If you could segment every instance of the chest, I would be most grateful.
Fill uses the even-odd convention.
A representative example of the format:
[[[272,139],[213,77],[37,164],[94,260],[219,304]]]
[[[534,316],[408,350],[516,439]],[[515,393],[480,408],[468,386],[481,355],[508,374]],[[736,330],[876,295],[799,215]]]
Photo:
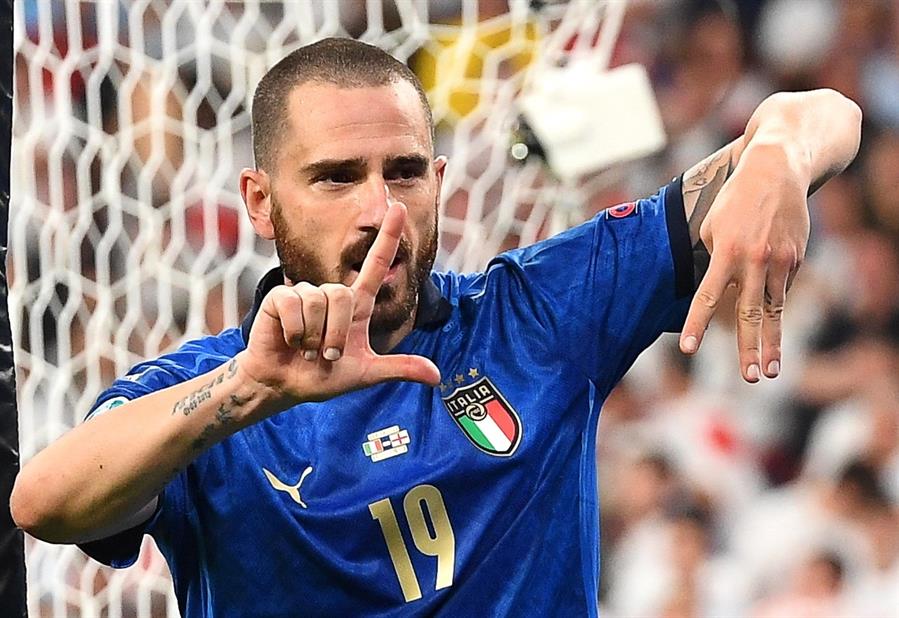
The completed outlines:
[[[507,483],[523,490],[551,470],[553,460],[568,452],[583,430],[579,410],[586,407],[586,390],[563,380],[524,371],[500,373],[471,362],[442,369],[443,381],[438,388],[408,383],[386,384],[317,404],[298,406],[242,431],[221,445],[202,469],[204,493],[220,494],[214,502],[226,520],[230,510],[247,508],[270,509],[274,516],[287,514],[299,523],[321,514],[350,513],[367,517],[371,505],[385,499],[402,500],[414,488],[430,484],[459,500],[500,498]]]

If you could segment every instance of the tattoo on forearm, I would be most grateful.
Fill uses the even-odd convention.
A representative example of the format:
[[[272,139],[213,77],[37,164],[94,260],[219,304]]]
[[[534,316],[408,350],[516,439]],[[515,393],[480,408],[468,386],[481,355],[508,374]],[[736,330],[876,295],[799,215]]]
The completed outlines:
[[[235,412],[252,401],[252,392],[242,397],[233,393],[228,396],[227,401],[221,402],[215,412],[215,419],[206,425],[198,436],[193,441],[191,445],[194,450],[202,450],[206,448],[211,440],[224,428],[235,423]],[[227,380],[236,374],[237,365],[235,359],[229,366],[224,375]]]
[[[176,403],[173,408],[172,415],[181,412],[184,416],[188,416],[192,413],[204,402],[211,398],[211,392],[212,388],[226,380],[233,378],[237,370],[237,360],[232,358],[225,371],[219,374],[208,383]]]
[[[222,424],[217,422],[213,422],[206,426],[195,440],[191,444],[192,448],[196,450],[201,450],[205,449],[210,440]]]
[[[192,447],[196,450],[201,450],[207,447],[210,440],[220,429],[232,424],[234,421],[234,412],[251,401],[251,397],[241,398],[232,394],[227,401],[220,404],[215,413],[215,420],[209,423],[192,443]]]
[[[708,267],[710,257],[708,249],[703,242],[700,234],[701,226],[721,189],[734,170],[738,159],[740,150],[734,142],[717,151],[684,173],[682,187],[684,206],[694,258],[695,274],[697,285]]]
[[[231,393],[225,401],[220,403],[215,412],[214,418],[191,443],[192,448],[196,450],[203,450],[212,438],[224,427],[230,425],[235,422],[235,412],[250,402],[253,394],[248,394],[243,397]],[[180,413],[188,417],[199,408],[201,404],[211,399],[215,387],[233,378],[237,374],[238,364],[237,359],[232,359],[224,370],[216,375],[211,381],[177,402],[173,405],[172,414]]]
[[[727,146],[713,154],[686,172],[683,177],[683,193],[684,205],[690,233],[691,242],[695,249],[697,244],[701,244],[700,229],[702,223],[707,215],[714,200],[733,170],[734,164],[732,160],[731,147]]]

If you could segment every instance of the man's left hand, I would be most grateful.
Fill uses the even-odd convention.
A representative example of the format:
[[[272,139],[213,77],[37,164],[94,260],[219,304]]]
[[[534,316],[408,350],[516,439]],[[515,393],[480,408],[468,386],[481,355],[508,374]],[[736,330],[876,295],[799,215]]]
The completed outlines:
[[[790,157],[784,147],[778,144],[751,144],[746,147],[733,174],[722,186],[700,228],[700,236],[711,256],[709,267],[694,296],[680,340],[681,349],[687,353],[695,352],[728,287],[737,288],[737,341],[742,375],[747,382],[758,382],[762,373],[771,379],[780,373],[781,355],[782,319],[786,293],[805,255],[809,234],[807,195],[811,179],[808,171],[795,164],[797,157]]]

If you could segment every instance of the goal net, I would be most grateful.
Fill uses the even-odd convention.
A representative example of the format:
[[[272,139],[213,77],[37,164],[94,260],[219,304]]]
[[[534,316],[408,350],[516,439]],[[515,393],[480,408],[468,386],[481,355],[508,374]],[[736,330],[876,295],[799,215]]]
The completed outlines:
[[[380,46],[411,65],[427,88],[437,125],[437,150],[450,156],[442,203],[439,267],[465,271],[475,270],[500,251],[534,241],[581,220],[613,201],[602,197],[608,174],[577,182],[558,182],[534,152],[540,150],[516,103],[542,70],[586,57],[599,71],[607,67],[623,12],[623,2],[526,0],[493,1],[361,0],[277,1],[114,0],[18,0],[15,4],[16,83],[9,252],[10,312],[17,361],[22,460],[26,461],[80,420],[100,391],[140,359],[154,357],[191,338],[236,324],[250,305],[255,282],[275,261],[273,247],[256,239],[237,192],[238,170],[252,164],[249,106],[255,84],[267,69],[293,48],[327,36],[350,36]],[[166,566],[148,538],[136,567],[116,572],[88,559],[73,546],[54,546],[27,539],[29,607],[32,616],[176,616],[177,608]]]

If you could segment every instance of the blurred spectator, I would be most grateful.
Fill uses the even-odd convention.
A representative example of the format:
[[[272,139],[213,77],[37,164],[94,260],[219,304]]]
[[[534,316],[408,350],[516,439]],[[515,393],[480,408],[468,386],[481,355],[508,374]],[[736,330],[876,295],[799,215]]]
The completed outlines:
[[[824,553],[815,556],[796,569],[789,579],[789,587],[781,593],[762,600],[752,613],[753,618],[836,618],[853,615],[844,606],[842,596],[844,588],[844,569],[840,558],[833,554]]]
[[[866,141],[869,149],[863,156],[863,183],[866,200],[870,207],[873,227],[891,236],[894,250],[899,239],[899,206],[897,202],[899,191],[899,130],[891,130],[869,136]]]
[[[863,534],[858,522],[885,499],[874,468],[860,462],[853,462],[843,471],[838,479],[814,481],[799,479],[784,487],[762,494],[728,532],[732,548],[739,563],[749,579],[754,595],[773,590],[813,552],[833,552],[849,568],[857,570],[865,562]]]
[[[850,584],[847,591],[850,604],[858,618],[870,618],[899,615],[899,517],[894,507],[886,500],[873,505],[862,522],[868,555],[868,559],[865,566]],[[892,504],[896,503],[895,495]]]

